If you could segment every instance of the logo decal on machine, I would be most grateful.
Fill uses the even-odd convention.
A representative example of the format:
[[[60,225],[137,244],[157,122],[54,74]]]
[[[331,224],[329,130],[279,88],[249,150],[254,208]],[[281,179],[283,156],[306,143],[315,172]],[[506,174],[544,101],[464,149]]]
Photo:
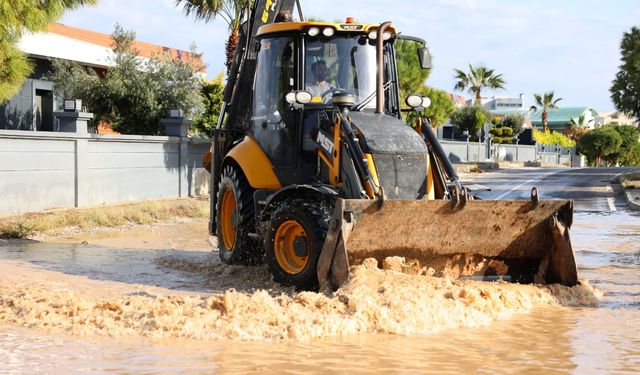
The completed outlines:
[[[277,0],[276,1],[270,0],[266,0],[266,3],[265,8],[263,12],[262,17],[261,19],[263,23],[266,23],[268,21],[269,17],[269,10],[273,11],[274,10],[276,5],[277,5]]]
[[[317,137],[316,141],[328,154],[332,156],[333,152],[334,144],[332,140],[328,137],[321,131],[319,131]]]

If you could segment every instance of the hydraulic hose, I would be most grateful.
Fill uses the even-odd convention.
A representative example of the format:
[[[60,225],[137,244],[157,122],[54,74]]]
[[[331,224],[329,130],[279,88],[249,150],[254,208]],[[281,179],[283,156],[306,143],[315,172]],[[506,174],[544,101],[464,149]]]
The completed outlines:
[[[423,127],[423,133],[427,139],[433,150],[435,155],[439,158],[444,167],[447,174],[452,182],[461,190],[463,189],[459,181],[459,177],[452,164],[448,158],[444,150],[438,140],[428,121],[422,120],[426,122]]]

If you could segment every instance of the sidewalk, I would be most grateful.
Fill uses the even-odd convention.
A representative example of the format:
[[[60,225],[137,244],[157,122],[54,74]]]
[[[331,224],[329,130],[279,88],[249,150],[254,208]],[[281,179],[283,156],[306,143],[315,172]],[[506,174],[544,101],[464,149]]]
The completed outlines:
[[[640,211],[640,173],[636,172],[627,172],[621,176],[619,181],[624,193],[627,204],[632,210]]]
[[[498,162],[492,161],[485,161],[483,162],[467,162],[453,163],[456,172],[461,173],[466,173],[483,172],[494,171],[502,169],[538,168],[571,168],[564,165],[545,163],[539,161],[525,162],[516,162],[502,161]]]
[[[625,196],[628,206],[633,210],[640,211],[640,189],[629,189],[624,191],[625,195]]]

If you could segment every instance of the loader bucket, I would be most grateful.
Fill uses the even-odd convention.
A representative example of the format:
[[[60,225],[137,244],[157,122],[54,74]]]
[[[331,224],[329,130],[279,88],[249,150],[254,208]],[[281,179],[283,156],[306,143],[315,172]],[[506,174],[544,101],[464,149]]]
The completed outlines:
[[[380,261],[387,257],[396,256],[404,257],[406,261],[417,261],[421,267],[432,267],[436,276],[498,278],[514,282],[546,284],[557,283],[569,286],[577,285],[577,271],[569,235],[573,212],[573,202],[560,200],[546,201],[495,201],[473,200],[462,202],[446,200],[358,200],[338,199],[318,264],[318,278],[322,290],[335,290],[347,280],[349,267],[360,263],[366,258],[374,258]]]

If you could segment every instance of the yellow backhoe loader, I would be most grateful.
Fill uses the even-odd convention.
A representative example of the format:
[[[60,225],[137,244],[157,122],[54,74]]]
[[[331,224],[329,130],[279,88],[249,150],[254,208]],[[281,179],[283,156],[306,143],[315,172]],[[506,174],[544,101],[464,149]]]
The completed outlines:
[[[294,0],[257,0],[244,11],[239,43],[224,95],[223,110],[213,134],[211,153],[212,183],[210,233],[218,237],[219,255],[224,262],[236,264],[267,262],[276,282],[305,289],[335,290],[348,279],[349,267],[367,258],[401,256],[434,269],[437,274],[464,277],[500,278],[514,282],[577,284],[577,273],[569,236],[573,210],[571,201],[542,201],[534,190],[530,201],[473,201],[458,179],[428,125],[419,127],[420,134],[402,122],[394,42],[402,37],[390,23],[362,24],[350,18],[343,23],[306,22],[298,3],[299,21],[292,21],[291,13],[296,7]],[[417,52],[422,68],[430,68],[430,55],[422,39],[405,37],[418,42]]]

